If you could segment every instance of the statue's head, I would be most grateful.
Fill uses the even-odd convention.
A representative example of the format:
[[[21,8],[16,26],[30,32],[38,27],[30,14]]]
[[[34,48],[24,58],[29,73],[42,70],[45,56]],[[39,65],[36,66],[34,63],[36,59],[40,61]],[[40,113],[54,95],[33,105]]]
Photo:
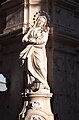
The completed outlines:
[[[39,11],[35,13],[33,19],[33,26],[36,27],[43,27],[43,28],[47,26],[49,26],[50,22],[50,17],[47,12],[43,11]]]
[[[47,21],[47,20],[46,16],[39,16],[36,21],[35,26],[38,27],[46,27]]]

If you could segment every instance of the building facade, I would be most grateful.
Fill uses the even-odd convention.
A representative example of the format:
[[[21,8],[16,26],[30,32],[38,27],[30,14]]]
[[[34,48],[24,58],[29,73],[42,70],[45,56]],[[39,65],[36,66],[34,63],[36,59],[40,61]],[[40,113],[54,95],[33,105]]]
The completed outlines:
[[[79,85],[79,36],[79,4],[78,0],[15,0],[17,1],[11,0],[2,0],[0,3],[0,74],[2,74],[6,79],[6,85],[8,89],[4,92],[0,92],[0,118],[3,120],[17,120],[18,116],[22,109],[23,105],[23,99],[21,93],[25,92],[24,91],[24,85],[23,72],[24,68],[20,64],[19,55],[25,46],[22,42],[22,38],[25,31],[27,31],[31,23],[32,26],[33,21],[33,17],[36,12],[42,10],[40,11],[45,11],[49,14],[51,19],[50,26],[50,30],[49,39],[46,48],[47,48],[48,66],[48,80],[51,90],[54,94],[51,100],[51,104],[53,113],[54,113],[57,120],[78,120],[79,118],[79,95],[78,93],[79,89],[78,85]]]

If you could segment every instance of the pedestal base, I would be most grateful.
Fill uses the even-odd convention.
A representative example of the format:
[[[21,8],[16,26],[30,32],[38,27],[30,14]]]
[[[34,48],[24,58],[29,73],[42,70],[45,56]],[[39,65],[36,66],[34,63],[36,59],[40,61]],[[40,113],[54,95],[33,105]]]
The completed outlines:
[[[52,94],[50,93],[45,94],[47,93],[38,93],[34,92],[36,93],[31,93],[27,94],[26,100],[28,97],[28,101],[24,101],[26,102],[25,107],[26,110],[24,114],[25,114],[25,116],[23,120],[54,120],[54,116],[52,112],[51,111],[50,103],[50,99],[52,96]],[[21,118],[20,120],[22,120]]]

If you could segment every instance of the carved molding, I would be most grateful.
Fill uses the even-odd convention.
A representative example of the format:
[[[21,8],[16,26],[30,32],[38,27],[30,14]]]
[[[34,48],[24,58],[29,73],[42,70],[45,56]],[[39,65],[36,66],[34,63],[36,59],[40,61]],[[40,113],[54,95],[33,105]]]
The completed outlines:
[[[78,17],[79,19],[79,4],[75,3],[77,2],[73,2],[62,0],[55,0],[54,4],[56,4],[56,5],[68,10],[74,12],[75,17]]]
[[[28,120],[46,120],[44,118],[38,115],[32,115],[30,119]]]
[[[74,10],[78,8],[79,8],[79,5],[74,2],[69,1],[65,0],[55,0],[55,3],[59,6],[63,7],[67,9]]]
[[[55,31],[54,32],[52,36],[54,37],[54,40],[59,41],[66,41],[66,43],[68,43],[69,45],[69,43],[73,45],[76,44],[74,45],[78,45],[79,43],[79,36],[78,36],[75,34],[68,34],[64,32],[65,33],[61,32]]]
[[[38,0],[29,0],[29,3],[32,4],[36,4],[45,3],[43,4],[48,3],[48,0],[42,0],[44,1]]]
[[[4,2],[0,5],[2,5],[2,9],[8,9],[13,7],[17,5],[22,3],[22,0],[8,0]]]
[[[24,119],[26,120],[48,120],[46,118],[40,115],[36,114],[31,114],[33,115],[29,115],[29,116]]]
[[[36,102],[32,102],[31,104],[31,108],[35,110],[37,109],[41,109],[42,107],[40,103],[35,101]]]

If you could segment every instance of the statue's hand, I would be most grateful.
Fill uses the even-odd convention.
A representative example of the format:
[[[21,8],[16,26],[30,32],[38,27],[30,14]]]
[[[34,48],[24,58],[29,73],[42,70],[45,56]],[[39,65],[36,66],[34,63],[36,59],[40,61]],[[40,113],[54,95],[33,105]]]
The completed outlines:
[[[25,35],[24,36],[22,40],[22,42],[28,42],[28,38],[27,34]]]
[[[36,39],[34,38],[30,38],[29,41],[30,42],[36,43]]]
[[[25,43],[23,42],[28,42],[28,39],[24,39],[23,37],[22,42]]]

